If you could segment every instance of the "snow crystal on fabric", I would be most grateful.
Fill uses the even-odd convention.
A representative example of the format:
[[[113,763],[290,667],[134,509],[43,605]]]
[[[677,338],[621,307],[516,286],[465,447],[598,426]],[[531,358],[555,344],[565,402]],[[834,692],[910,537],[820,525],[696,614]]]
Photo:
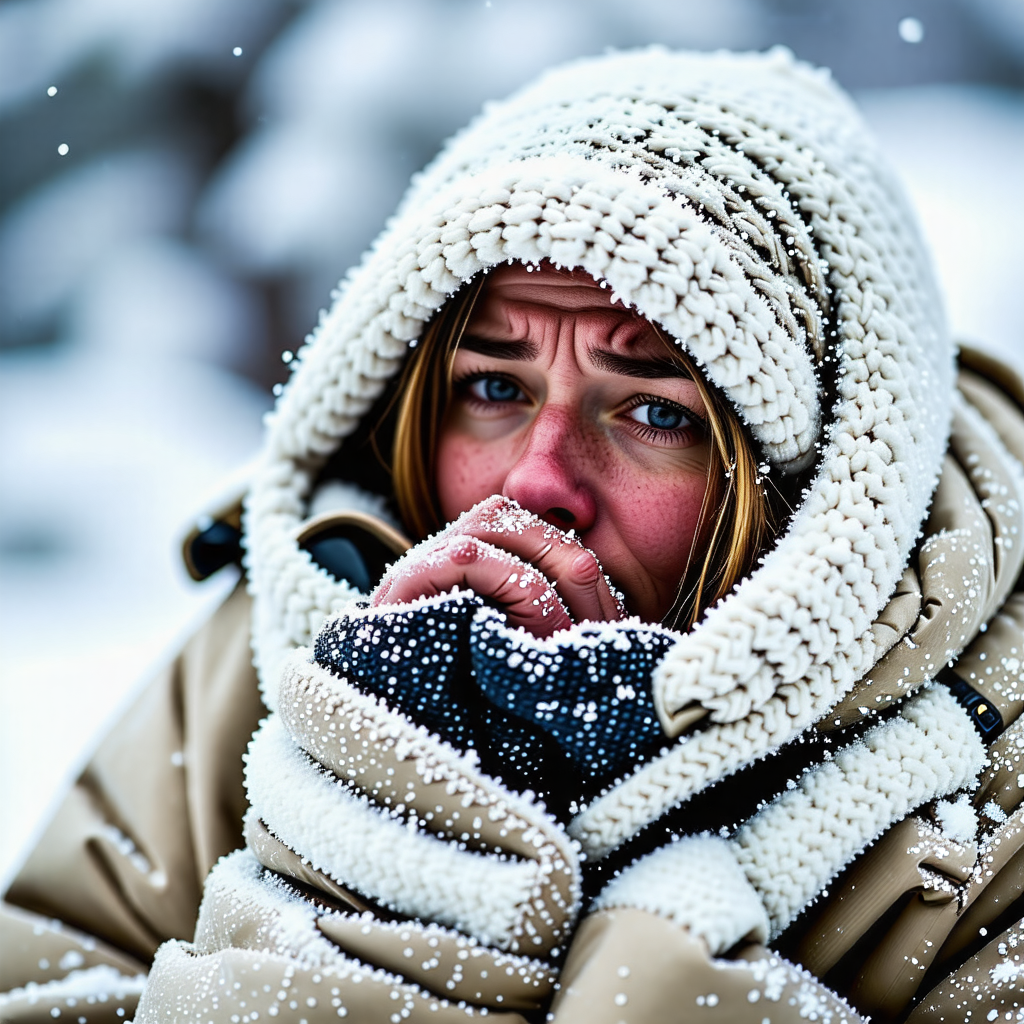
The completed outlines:
[[[374,694],[461,751],[476,750],[482,771],[501,777],[511,788],[536,792],[556,814],[583,802],[665,743],[649,689],[653,668],[675,640],[672,633],[631,620],[612,624],[585,624],[545,641],[506,626],[504,617],[477,597],[463,594],[401,608],[384,608],[332,620],[316,638],[314,659],[367,694]]]

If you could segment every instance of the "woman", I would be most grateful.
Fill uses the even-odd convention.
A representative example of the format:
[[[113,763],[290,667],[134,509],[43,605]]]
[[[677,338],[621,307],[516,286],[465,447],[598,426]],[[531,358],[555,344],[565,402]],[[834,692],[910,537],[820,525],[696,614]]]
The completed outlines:
[[[478,503],[498,494],[593,547],[624,592],[628,609],[650,623],[681,618],[680,598],[690,605],[686,619],[738,579],[766,530],[767,504],[750,448],[735,416],[705,384],[695,366],[645,319],[618,303],[587,274],[511,264],[488,275],[482,301],[467,309],[476,291],[458,299],[456,322],[468,321],[461,338],[431,330],[410,366],[403,399],[395,483],[402,518],[418,536],[457,520]],[[519,533],[503,532],[501,546],[554,580],[574,619],[613,620],[622,617],[621,607],[594,559],[536,523]],[[488,548],[461,542],[465,522],[447,529],[444,544],[459,551],[453,563],[464,567],[438,576],[435,546],[428,577],[416,568],[425,561],[419,554],[377,590],[373,603],[401,601],[462,584],[492,596],[495,587],[507,586],[507,560]],[[501,598],[510,621],[547,636],[572,622],[567,608],[557,608],[540,622],[530,610],[544,579]],[[713,552],[730,551],[731,562],[715,570],[705,557],[689,594],[683,582],[694,556],[701,518],[716,509]],[[424,408],[419,396],[428,375],[443,377],[437,408]],[[724,465],[736,463],[732,487],[723,488]],[[412,442],[414,416],[425,421],[416,443]],[[716,575],[717,595],[703,592]]]
[[[234,846],[227,822],[240,803],[227,762],[256,716],[235,679],[245,595],[237,594],[134,715],[149,751],[114,739],[100,753],[8,898],[105,938],[103,947],[13,910],[3,919],[20,976],[51,983],[8,996],[9,1015],[80,1013],[83,986],[115,975],[123,997],[89,1005],[85,1017],[132,999],[129,977],[164,938],[135,1019],[524,1019],[607,1021],[942,1019],[1013,1011],[1020,814],[1014,779],[1023,619],[1013,589],[1021,568],[1024,430],[1012,379],[984,362],[957,379],[928,262],[909,216],[849,103],[827,79],[785,56],[669,54],[654,50],[568,65],[483,115],[425,171],[311,339],[269,425],[264,458],[246,497],[245,538],[255,660],[268,717],[247,751],[245,845],[209,873],[192,943],[189,915],[207,867]],[[155,787],[183,805],[176,817],[152,808]],[[58,961],[92,969],[74,977],[46,972]],[[138,760],[150,778],[124,782]]]

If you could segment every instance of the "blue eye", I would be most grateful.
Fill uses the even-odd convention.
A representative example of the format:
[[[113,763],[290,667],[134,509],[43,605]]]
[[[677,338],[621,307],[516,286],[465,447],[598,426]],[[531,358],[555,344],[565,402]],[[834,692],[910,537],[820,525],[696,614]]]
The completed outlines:
[[[648,417],[650,424],[656,428],[669,430],[678,428],[685,417],[680,409],[665,405],[653,404],[649,406]]]
[[[503,403],[521,400],[524,396],[519,386],[513,381],[503,377],[495,376],[481,377],[470,385],[470,392],[477,398],[486,402]]]
[[[671,404],[649,401],[636,406],[630,412],[630,416],[636,421],[659,430],[677,430],[691,422],[681,407]]]

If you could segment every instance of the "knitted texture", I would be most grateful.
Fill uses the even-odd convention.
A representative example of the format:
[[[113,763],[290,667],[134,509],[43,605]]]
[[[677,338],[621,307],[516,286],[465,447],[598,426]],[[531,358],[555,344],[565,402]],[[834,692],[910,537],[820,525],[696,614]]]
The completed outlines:
[[[659,849],[643,858],[609,883],[594,902],[594,909],[633,907],[666,917],[705,941],[712,956],[720,956],[744,938],[764,943],[768,939],[769,925],[767,915],[758,893],[747,880],[728,841],[708,836],[685,837]]]
[[[807,683],[796,683],[784,688],[756,712],[737,722],[717,723],[683,738],[594,801],[574,818],[569,827],[570,834],[577,840],[589,858],[604,857],[643,827],[655,821],[667,809],[682,803],[716,781],[753,762],[758,756],[786,743],[827,711],[834,698],[830,689],[819,686],[816,694]]]
[[[587,878],[606,878],[632,854],[686,829],[685,810],[665,823],[666,812],[800,735],[837,705],[877,662],[875,622],[908,566],[943,464],[954,411],[962,428],[952,447],[978,495],[968,530],[940,532],[941,543],[996,547],[996,556],[971,562],[971,578],[985,579],[985,602],[966,586],[937,651],[953,657],[1014,585],[1024,474],[1009,456],[990,471],[986,450],[1006,450],[982,414],[954,401],[953,354],[930,266],[912,217],[854,107],[829,78],[786,55],[675,54],[654,49],[570,63],[482,113],[415,181],[393,220],[341,286],[298,356],[273,414],[243,517],[256,665],[270,717],[253,740],[246,766],[248,851],[222,861],[208,883],[194,948],[171,942],[159,954],[156,973],[185,979],[194,953],[200,975],[221,953],[264,952],[324,977],[387,989],[397,1017],[418,1014],[439,980],[468,1017],[513,1008],[500,990],[491,1005],[457,965],[486,953],[488,973],[507,972],[529,1019],[543,1014],[583,902],[582,868],[636,840]],[[686,633],[632,621],[576,625],[543,641],[510,627],[501,614],[463,593],[369,608],[356,588],[334,579],[299,546],[299,530],[316,508],[378,501],[343,486],[313,494],[331,457],[386,391],[428,323],[461,288],[502,264],[545,262],[587,273],[686,352],[747,426],[770,484],[798,497],[785,529],[755,568]],[[806,772],[726,839],[687,835],[639,858],[604,887],[594,906],[656,913],[702,938],[713,955],[778,936],[854,857],[918,805],[961,791],[981,768],[985,750],[966,712],[931,679],[932,658],[905,687],[925,686],[882,723]],[[564,808],[530,774],[531,766],[570,768]],[[808,984],[801,1014],[838,1020],[819,986]]]
[[[732,840],[738,862],[762,898],[771,920],[773,936],[783,931],[819,891],[882,832],[922,803],[954,792],[972,781],[985,763],[985,746],[966,713],[944,687],[936,686],[907,701],[896,718],[873,728],[859,741],[839,752],[834,759],[810,770],[789,790],[743,825]]]
[[[668,734],[696,703],[711,711],[711,727],[633,772],[594,802],[572,829],[589,854],[604,852],[695,790],[794,736],[828,709],[873,662],[870,626],[899,579],[933,490],[949,426],[952,360],[937,291],[913,221],[851,103],[826,77],[784,55],[673,54],[652,50],[567,64],[481,116],[418,178],[395,218],[342,287],[303,350],[269,424],[263,461],[246,504],[247,563],[254,600],[254,653],[268,705],[290,649],[310,642],[326,617],[343,613],[359,595],[318,568],[295,540],[318,468],[381,393],[425,323],[464,282],[510,259],[585,269],[683,346],[739,411],[777,474],[816,464],[815,474],[787,530],[759,568],[670,649],[655,675],[654,700]],[[838,395],[834,409],[821,407],[825,383]]]

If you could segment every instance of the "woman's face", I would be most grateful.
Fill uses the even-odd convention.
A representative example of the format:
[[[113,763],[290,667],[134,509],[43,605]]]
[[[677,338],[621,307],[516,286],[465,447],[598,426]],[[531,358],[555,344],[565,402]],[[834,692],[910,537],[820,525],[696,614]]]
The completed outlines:
[[[437,487],[443,518],[449,522],[485,498],[500,493],[563,530],[571,529],[597,555],[614,584],[624,592],[630,612],[658,622],[671,606],[691,552],[705,490],[709,448],[703,425],[706,410],[696,385],[668,355],[649,324],[615,302],[589,275],[511,265],[492,272],[455,357],[452,401],[442,428],[437,454]]]

